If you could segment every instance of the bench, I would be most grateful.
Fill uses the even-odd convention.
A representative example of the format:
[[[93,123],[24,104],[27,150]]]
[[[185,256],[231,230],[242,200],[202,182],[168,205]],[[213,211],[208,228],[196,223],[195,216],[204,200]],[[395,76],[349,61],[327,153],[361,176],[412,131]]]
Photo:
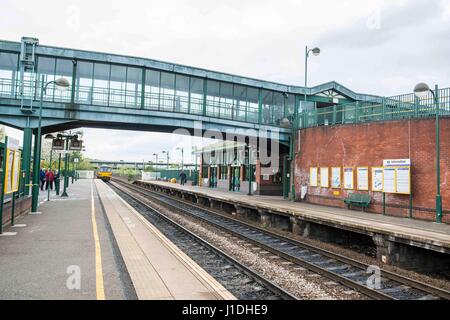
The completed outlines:
[[[362,207],[363,212],[370,204],[371,200],[371,199],[370,195],[366,194],[361,194],[353,193],[348,196],[348,198],[344,199],[344,201],[347,205],[350,210],[351,205]]]

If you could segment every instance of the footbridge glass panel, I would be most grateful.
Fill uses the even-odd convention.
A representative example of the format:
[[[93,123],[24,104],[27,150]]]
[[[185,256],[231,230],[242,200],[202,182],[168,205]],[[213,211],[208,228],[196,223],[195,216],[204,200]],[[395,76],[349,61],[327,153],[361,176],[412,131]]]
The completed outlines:
[[[24,82],[23,96],[36,100],[40,99],[40,86],[61,77],[72,79],[75,86],[73,102],[78,104],[126,108],[138,108],[169,112],[186,113],[195,114],[224,119],[278,126],[281,119],[292,113],[291,106],[295,100],[294,95],[290,95],[286,104],[283,92],[278,92],[249,86],[156,70],[131,66],[81,60],[68,59],[46,56],[37,56],[36,81],[31,77],[31,71]],[[0,52],[0,93],[2,97],[17,98],[20,82],[19,73],[19,55],[15,53]],[[64,91],[56,90],[55,85],[49,85],[43,96],[43,101],[67,103],[71,101],[72,90]],[[284,105],[290,105],[290,113]],[[260,118],[260,105],[262,113]]]
[[[334,82],[330,82],[311,88],[287,85],[148,59],[95,52],[36,45],[32,67],[26,66],[28,62],[21,60],[21,50],[23,43],[0,41],[0,97],[8,99],[21,99],[22,105],[24,99],[39,101],[41,86],[62,76],[71,82],[70,90],[60,91],[50,84],[44,94],[43,101],[56,104],[43,116],[54,117],[52,121],[56,125],[58,121],[73,120],[69,113],[61,112],[72,105],[79,105],[73,110],[100,112],[120,115],[129,112],[122,109],[142,110],[142,113],[130,113],[130,118],[126,121],[134,121],[134,116],[149,115],[148,110],[162,112],[151,116],[158,119],[145,120],[148,125],[162,126],[174,119],[191,127],[190,121],[200,120],[220,123],[224,128],[237,127],[260,129],[261,125],[271,127],[280,127],[282,118],[289,118],[292,125],[296,108],[299,114],[298,123],[299,127],[330,123],[346,123],[364,119],[371,120],[381,117],[385,118],[389,113],[389,104],[385,105],[384,114],[381,106],[371,103],[364,104],[367,111],[356,115],[354,110],[362,108],[351,103],[362,100],[367,101],[371,96],[356,93]],[[84,113],[85,119],[74,117],[79,121],[96,121],[93,113]],[[283,128],[283,139],[287,139],[289,128]],[[6,105],[20,105],[19,101],[13,102],[7,100]],[[186,114],[203,117],[183,117],[175,114]],[[14,115],[16,123],[21,122],[19,113]],[[325,96],[324,92],[334,92],[335,96]],[[32,111],[34,103],[30,103],[31,109],[22,111]],[[303,107],[306,94],[307,108]]]
[[[4,52],[0,52],[0,96],[10,98],[16,98],[16,88],[14,82],[18,74],[17,72],[19,55],[17,54]]]

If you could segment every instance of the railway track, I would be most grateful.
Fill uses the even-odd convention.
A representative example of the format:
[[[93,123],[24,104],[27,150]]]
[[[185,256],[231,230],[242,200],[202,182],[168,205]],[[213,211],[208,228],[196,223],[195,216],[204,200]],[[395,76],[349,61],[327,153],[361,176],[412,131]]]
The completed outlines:
[[[422,299],[420,300],[450,299],[450,292],[385,270],[380,270],[379,281],[380,287],[370,285],[367,280],[370,275],[366,272],[371,268],[366,264],[358,261],[332,252],[314,247],[304,243],[258,227],[194,204],[115,179],[114,182],[145,197],[153,199],[172,209],[182,212],[214,226],[233,235],[250,242],[282,258],[321,275],[374,299],[407,300]]]
[[[141,213],[167,237],[177,246],[187,254],[218,281],[237,298],[241,300],[296,300],[296,297],[256,272],[242,264],[227,254],[185,228],[181,225],[168,217],[149,205],[113,183],[110,183],[113,189],[126,201]]]

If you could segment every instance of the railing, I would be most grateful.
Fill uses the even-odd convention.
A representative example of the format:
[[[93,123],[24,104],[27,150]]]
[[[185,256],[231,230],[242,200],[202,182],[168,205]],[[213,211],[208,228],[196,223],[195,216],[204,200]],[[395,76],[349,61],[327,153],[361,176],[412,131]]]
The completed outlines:
[[[324,125],[343,124],[360,123],[391,120],[434,117],[436,114],[436,109],[433,96],[430,92],[425,98],[417,98],[413,93],[383,98],[378,98],[368,101],[361,101],[321,108],[311,111],[301,112],[299,116],[299,127],[304,128]],[[450,88],[438,89],[439,105],[439,115],[450,115]]]
[[[223,119],[227,119],[253,123],[257,123],[260,121],[258,103],[247,101],[239,101],[231,99],[206,95],[206,102],[204,95],[199,95],[193,96],[186,92],[175,92],[168,94],[156,90],[144,91],[144,96],[142,99],[142,90],[131,90],[102,87],[96,87],[79,85],[75,87],[74,102],[79,104],[114,107],[142,109],[160,111],[203,115]],[[24,87],[23,95],[20,95],[20,81],[2,78],[0,78],[0,97],[5,98],[18,99],[22,98],[40,101],[40,82],[28,80],[24,81]],[[49,85],[42,99],[46,102],[60,102],[67,103],[71,102],[71,90],[65,91],[60,91],[56,90],[54,85]],[[279,126],[283,115],[279,117],[271,117],[269,120],[262,116],[262,124]]]

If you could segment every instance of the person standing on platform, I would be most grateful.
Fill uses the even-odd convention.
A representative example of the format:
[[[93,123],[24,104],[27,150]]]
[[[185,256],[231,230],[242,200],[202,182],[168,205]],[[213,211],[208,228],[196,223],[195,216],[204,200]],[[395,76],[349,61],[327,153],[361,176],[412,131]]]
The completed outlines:
[[[40,189],[43,190],[45,181],[46,179],[46,173],[44,169],[40,169],[39,175],[40,185]]]
[[[180,184],[183,185],[186,183],[187,177],[186,173],[183,171],[182,171],[179,176],[180,178]]]
[[[54,179],[55,185],[55,189],[58,190],[58,185],[60,181],[59,182],[60,176],[60,174],[58,170],[55,170]]]
[[[51,190],[53,190],[53,182],[55,177],[53,172],[52,170],[48,170],[46,174],[46,190],[48,190],[49,186]]]

